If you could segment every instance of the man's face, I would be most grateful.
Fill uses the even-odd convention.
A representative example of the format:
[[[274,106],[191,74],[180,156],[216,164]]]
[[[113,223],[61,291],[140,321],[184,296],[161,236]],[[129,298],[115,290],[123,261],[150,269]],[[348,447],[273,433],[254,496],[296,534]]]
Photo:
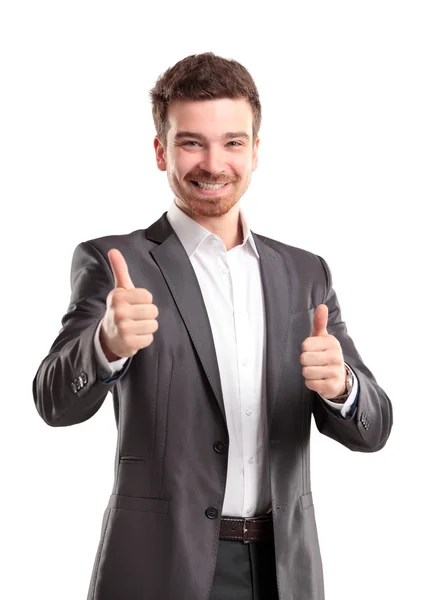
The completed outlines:
[[[170,126],[167,136],[167,149],[163,147],[156,136],[154,143],[158,169],[167,171],[169,184],[183,210],[188,213],[208,217],[217,217],[226,214],[240,199],[247,189],[253,172],[257,167],[258,137],[253,147],[252,120],[252,110],[250,104],[244,99],[219,99],[199,101],[176,100],[169,105],[168,114]],[[223,188],[216,190],[203,190],[195,182],[204,182],[213,184],[226,183]]]

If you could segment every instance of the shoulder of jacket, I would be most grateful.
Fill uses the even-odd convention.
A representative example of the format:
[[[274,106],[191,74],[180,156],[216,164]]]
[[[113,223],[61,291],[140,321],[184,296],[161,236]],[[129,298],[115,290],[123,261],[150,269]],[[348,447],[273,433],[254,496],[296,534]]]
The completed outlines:
[[[302,248],[287,244],[260,234],[255,234],[268,246],[272,248],[277,252],[285,257],[290,257],[296,260],[307,261],[313,261],[318,264],[319,257],[315,253]]]
[[[91,246],[106,258],[110,249],[117,248],[124,255],[134,251],[136,248],[140,248],[143,243],[146,239],[145,234],[146,230],[140,229],[124,234],[112,234],[86,240],[77,245],[80,247],[87,249],[87,246]]]

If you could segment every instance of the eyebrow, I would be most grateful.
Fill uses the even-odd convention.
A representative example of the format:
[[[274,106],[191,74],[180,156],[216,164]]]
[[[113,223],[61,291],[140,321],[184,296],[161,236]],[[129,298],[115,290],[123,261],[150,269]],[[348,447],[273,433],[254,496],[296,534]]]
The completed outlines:
[[[201,134],[195,132],[185,131],[180,131],[175,134],[174,139],[176,140],[184,138],[189,137],[201,140],[206,140],[206,137]],[[243,138],[249,141],[251,137],[245,132],[228,132],[222,136],[222,139],[237,138]]]

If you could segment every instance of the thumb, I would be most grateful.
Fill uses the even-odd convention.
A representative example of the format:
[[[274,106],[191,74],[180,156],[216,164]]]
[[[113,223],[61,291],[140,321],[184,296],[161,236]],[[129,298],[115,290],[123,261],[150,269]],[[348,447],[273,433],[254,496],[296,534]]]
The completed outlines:
[[[108,252],[108,256],[113,273],[115,281],[115,288],[123,288],[127,290],[134,289],[135,287],[130,277],[128,270],[127,264],[121,252],[117,249],[113,248]]]
[[[323,336],[327,334],[328,308],[328,306],[324,304],[320,304],[317,308],[314,314],[313,325],[310,337],[317,336]]]

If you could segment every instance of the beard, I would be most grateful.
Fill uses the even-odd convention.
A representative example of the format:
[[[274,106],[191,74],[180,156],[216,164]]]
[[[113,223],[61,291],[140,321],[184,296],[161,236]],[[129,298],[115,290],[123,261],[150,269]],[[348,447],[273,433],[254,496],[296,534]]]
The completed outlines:
[[[196,215],[202,217],[219,217],[227,214],[232,207],[235,206],[245,192],[249,182],[242,190],[236,181],[229,182],[223,193],[220,193],[215,196],[207,196],[198,191],[196,186],[191,183],[191,180],[198,180],[194,175],[185,179],[182,186],[172,175],[168,174],[168,178],[169,184],[176,197],[180,200],[190,214]],[[200,177],[201,180],[208,181],[208,177]],[[212,184],[216,181],[210,181]],[[231,186],[229,190],[227,186]]]

